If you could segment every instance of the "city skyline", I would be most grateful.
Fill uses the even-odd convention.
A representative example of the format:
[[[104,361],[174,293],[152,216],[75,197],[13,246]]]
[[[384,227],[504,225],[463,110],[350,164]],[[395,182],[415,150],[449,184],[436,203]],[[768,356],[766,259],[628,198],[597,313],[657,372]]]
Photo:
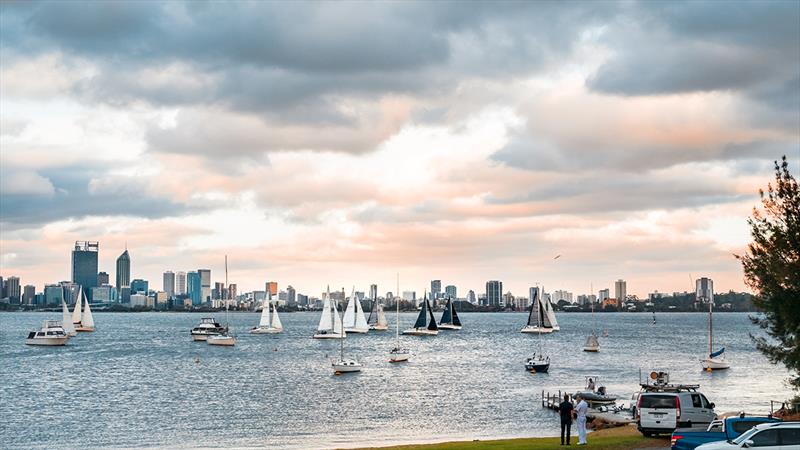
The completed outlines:
[[[111,275],[124,248],[131,249],[131,277],[158,283],[166,271],[212,270],[213,280],[200,273],[203,296],[221,277],[224,254],[230,257],[230,282],[249,292],[273,280],[313,294],[325,286],[394,289],[396,272],[401,274],[400,290],[422,292],[432,279],[479,293],[487,280],[501,280],[505,290],[522,296],[533,283],[577,293],[613,287],[614,280],[625,279],[629,294],[693,290],[693,279],[706,276],[724,290],[747,291],[738,259],[750,238],[746,221],[772,174],[772,161],[787,153],[793,172],[798,174],[800,129],[798,2],[741,2],[730,8],[699,2],[603,2],[467,4],[381,3],[362,9],[359,3],[306,3],[287,9],[276,3],[207,4],[203,9],[176,2],[2,3],[0,89],[3,107],[0,130],[0,277],[15,276],[38,287],[71,278],[69,255],[73,241],[101,241],[98,267]]]

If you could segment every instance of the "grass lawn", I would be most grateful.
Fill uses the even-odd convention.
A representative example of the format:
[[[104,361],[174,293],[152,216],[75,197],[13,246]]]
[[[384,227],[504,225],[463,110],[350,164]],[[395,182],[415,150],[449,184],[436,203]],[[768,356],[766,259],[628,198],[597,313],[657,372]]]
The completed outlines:
[[[638,432],[634,426],[627,426],[596,431],[588,434],[587,438],[588,446],[577,446],[577,432],[573,425],[573,435],[571,440],[572,448],[589,448],[599,450],[629,450],[647,448],[662,448],[669,447],[669,437],[651,438],[645,438]],[[524,438],[497,440],[451,442],[432,444],[408,445],[385,447],[381,449],[404,450],[509,450],[539,450],[565,448],[560,446],[560,437],[552,438]]]

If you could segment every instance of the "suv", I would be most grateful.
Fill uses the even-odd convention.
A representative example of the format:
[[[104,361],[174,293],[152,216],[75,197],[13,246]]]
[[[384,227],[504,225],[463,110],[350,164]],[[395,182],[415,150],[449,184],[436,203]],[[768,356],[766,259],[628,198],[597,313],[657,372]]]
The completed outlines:
[[[735,439],[704,444],[696,448],[696,450],[734,450],[740,448],[756,448],[760,450],[800,450],[800,422],[779,422],[777,423],[765,423],[756,426]]]
[[[636,408],[636,420],[638,430],[645,436],[662,433],[671,433],[678,427],[706,426],[717,417],[714,411],[715,405],[702,394],[693,390],[679,390],[676,392],[670,392],[660,391],[640,393]]]

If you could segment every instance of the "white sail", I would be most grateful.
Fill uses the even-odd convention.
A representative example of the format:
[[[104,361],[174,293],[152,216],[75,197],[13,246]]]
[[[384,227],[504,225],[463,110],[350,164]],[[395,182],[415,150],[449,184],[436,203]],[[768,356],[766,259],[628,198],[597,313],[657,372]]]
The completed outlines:
[[[356,304],[358,301],[353,294],[349,299],[346,308],[343,319],[342,320],[345,328],[356,328]]]
[[[545,311],[548,319],[550,323],[553,328],[557,328],[558,326],[553,306],[549,298],[546,302],[546,306]]]
[[[544,295],[540,295],[538,301],[539,299],[540,316],[542,321],[540,325],[545,328],[552,328],[553,325],[550,319],[549,314],[547,314],[546,309],[545,303],[543,299]]]
[[[62,317],[63,327],[65,331],[68,335],[75,334],[75,329],[71,319],[71,316],[65,301],[62,298]]]
[[[353,328],[367,330],[369,329],[369,327],[360,301],[356,298],[354,299],[355,309],[355,327]]]
[[[279,329],[283,330],[282,324],[279,318],[277,309],[277,305],[274,305],[274,310],[272,313],[272,319],[271,324],[272,328]]]
[[[325,298],[322,313],[319,324],[317,330],[320,331],[327,331],[332,329],[332,324],[331,303],[332,303],[329,292]]]
[[[94,328],[94,323],[92,313],[89,304],[88,299],[86,302],[85,308],[82,315],[81,324],[82,327],[90,328]]]
[[[377,307],[378,311],[378,320],[377,325],[380,326],[384,327],[388,327],[388,321],[384,312],[383,306],[379,303]]]
[[[71,318],[73,324],[77,324],[81,323],[81,315],[82,317],[81,309],[81,305],[83,300],[82,289],[80,286],[78,295],[72,315],[72,320]]]
[[[342,320],[340,315],[339,315],[337,306],[337,302],[333,301],[331,304],[331,309],[330,314],[332,315],[334,327],[333,325],[333,332],[336,334],[342,334],[343,328]]]
[[[270,322],[269,313],[270,315],[270,307],[266,300],[262,302],[262,311],[259,322],[258,327],[268,327]]]

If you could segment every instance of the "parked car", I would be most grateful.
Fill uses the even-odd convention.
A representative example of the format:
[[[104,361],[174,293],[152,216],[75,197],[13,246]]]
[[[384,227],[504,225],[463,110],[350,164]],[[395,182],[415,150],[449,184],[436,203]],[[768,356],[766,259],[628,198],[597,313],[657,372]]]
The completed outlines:
[[[759,450],[800,450],[800,422],[776,422],[774,423],[764,423],[756,426],[735,439],[727,441],[721,441],[703,444],[697,447],[697,450],[734,450],[740,448],[755,448]]]
[[[714,410],[715,405],[711,402],[701,393],[691,389],[687,390],[680,389],[672,392],[666,391],[644,392],[640,393],[636,407],[636,416],[637,428],[643,435],[648,436],[655,434],[671,433],[678,427],[708,426],[716,417]]]
[[[720,420],[713,420],[708,427],[704,429],[700,428],[681,428],[677,429],[672,433],[671,446],[671,450],[692,450],[702,444],[711,442],[732,440],[759,424],[763,423],[780,422],[780,419],[763,416],[743,416],[730,417]]]

